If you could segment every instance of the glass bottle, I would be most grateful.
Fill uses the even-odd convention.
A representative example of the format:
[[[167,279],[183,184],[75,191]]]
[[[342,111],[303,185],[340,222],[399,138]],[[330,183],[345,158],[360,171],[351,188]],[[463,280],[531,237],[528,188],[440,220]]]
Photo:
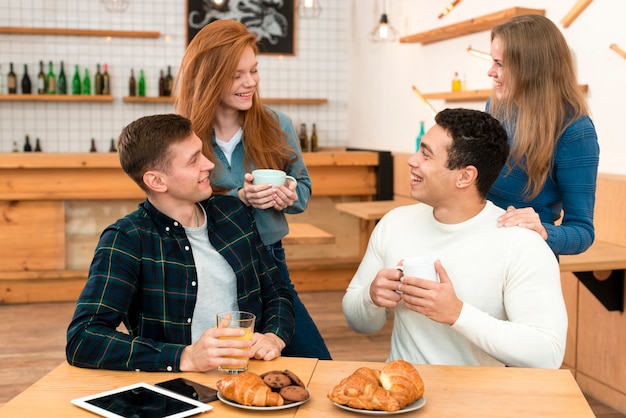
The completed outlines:
[[[24,73],[21,82],[22,94],[31,94],[31,81],[28,72],[27,64],[24,64]]]
[[[90,153],[94,153],[97,152],[95,141],[95,140],[93,137],[91,140],[91,143],[89,151]]]
[[[312,124],[311,144],[311,151],[313,152],[317,152],[319,151],[318,144],[318,137],[316,131],[316,123]]]
[[[56,76],[54,72],[52,60],[49,63],[49,68],[47,76],[47,93],[50,94],[56,94]]]
[[[172,75],[171,72],[171,66],[168,66],[167,74],[165,80],[165,95],[167,96],[171,96],[172,94],[174,80]]]
[[[64,63],[62,60],[60,63],[60,68],[57,85],[57,93],[60,94],[66,95],[67,93],[67,82],[65,73],[64,68]]]
[[[103,79],[102,86],[103,84],[102,93],[104,95],[109,95],[111,94],[110,87],[110,77],[108,71],[108,66],[105,62],[104,67]]]
[[[300,144],[302,152],[308,152],[308,139],[306,131],[306,124],[302,123],[301,122],[299,137]]]
[[[13,64],[11,61],[10,65],[10,69],[8,74],[7,75],[7,85],[8,93],[11,94],[17,94],[17,79],[13,69]]]
[[[165,96],[166,87],[165,83],[166,83],[164,74],[163,70],[160,70],[159,85],[159,96]]]
[[[452,91],[461,91],[461,81],[459,77],[458,72],[455,72],[454,75],[452,82]]]
[[[147,96],[146,95],[146,91],[145,78],[143,69],[140,70],[138,85],[138,96],[143,97]]]
[[[20,152],[19,151],[18,145],[16,141],[13,141],[12,150],[13,154],[14,153]]]
[[[134,75],[134,71],[135,70],[131,69],[131,74],[129,80],[129,96],[136,96],[136,81]]]
[[[82,94],[86,95],[90,95],[91,93],[91,84],[88,70],[89,69],[85,68],[84,75],[82,82]]]
[[[42,152],[41,144],[40,143],[40,139],[38,138],[36,138],[36,146],[35,144],[34,152]]]
[[[420,129],[417,137],[416,138],[416,152],[419,151],[420,147],[421,140],[425,133],[425,123],[424,121],[420,121]]]
[[[25,141],[23,147],[23,151],[26,152],[30,152],[32,151],[32,147],[30,143],[29,137],[27,134],[25,137]]]
[[[110,142],[110,146],[109,151],[110,152],[114,153],[117,152],[116,146],[115,144],[115,140],[112,138]]]
[[[102,95],[103,87],[103,79],[102,74],[100,70],[100,64],[96,65],[97,70],[94,79],[94,90],[96,95]]]
[[[40,61],[39,66],[40,66],[40,70],[38,74],[37,85],[37,93],[40,94],[46,94],[47,90],[46,73],[45,75],[44,69],[44,65],[43,61]]]
[[[75,95],[80,95],[81,93],[81,80],[79,72],[79,66],[75,64],[75,69],[72,82],[72,94]]]

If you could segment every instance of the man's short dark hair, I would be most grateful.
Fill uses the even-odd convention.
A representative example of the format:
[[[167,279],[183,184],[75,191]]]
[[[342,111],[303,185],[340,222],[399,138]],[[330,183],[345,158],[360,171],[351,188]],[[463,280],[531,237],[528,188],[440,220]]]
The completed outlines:
[[[506,132],[499,121],[487,113],[476,110],[458,108],[456,109],[446,109],[438,113],[435,118],[436,123],[447,131],[452,139],[451,145],[448,151],[448,159],[447,168],[451,170],[463,168],[471,165],[477,168],[478,174],[476,185],[479,193],[484,197],[494,183],[507,160],[509,153],[509,148]]]
[[[147,171],[155,169],[167,172],[171,159],[169,151],[171,145],[179,142],[189,137],[193,132],[190,120],[178,114],[160,114],[143,117],[127,125],[122,131],[118,140],[118,149],[120,161],[123,171],[145,191],[149,191],[143,181],[143,176]]]

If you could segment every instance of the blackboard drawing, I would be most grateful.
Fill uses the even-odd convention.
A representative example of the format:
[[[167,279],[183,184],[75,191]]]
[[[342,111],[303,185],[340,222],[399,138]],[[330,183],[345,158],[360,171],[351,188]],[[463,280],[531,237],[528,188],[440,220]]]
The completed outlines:
[[[205,26],[213,21],[223,19],[233,19],[245,24],[249,31],[257,36],[257,45],[261,54],[280,54],[295,55],[295,0],[224,0],[220,1],[210,0],[187,0],[187,44]]]

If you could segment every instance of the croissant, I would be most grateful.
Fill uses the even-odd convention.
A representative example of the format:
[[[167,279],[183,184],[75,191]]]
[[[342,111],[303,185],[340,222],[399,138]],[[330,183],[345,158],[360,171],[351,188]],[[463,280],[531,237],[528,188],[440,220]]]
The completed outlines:
[[[284,404],[284,400],[280,394],[272,391],[270,387],[265,384],[259,375],[251,372],[245,372],[228,376],[218,381],[216,385],[222,396],[229,400],[248,406],[280,406]]]
[[[423,396],[424,386],[421,377],[415,368],[406,361],[399,360],[388,363],[381,371],[365,367],[357,369],[354,373],[343,380],[329,392],[328,398],[335,403],[348,406],[355,409],[376,410],[391,412],[399,410],[412,403]]]

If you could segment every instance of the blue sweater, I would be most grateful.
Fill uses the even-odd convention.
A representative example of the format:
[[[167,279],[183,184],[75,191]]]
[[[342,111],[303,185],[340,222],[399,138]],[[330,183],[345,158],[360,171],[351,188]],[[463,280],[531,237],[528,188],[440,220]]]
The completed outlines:
[[[295,214],[303,212],[306,208],[312,192],[311,180],[303,160],[299,145],[296,141],[297,135],[289,117],[280,112],[271,110],[279,120],[280,126],[285,135],[286,139],[298,156],[298,160],[294,162],[285,170],[287,174],[296,178],[298,183],[296,190],[298,198],[294,205],[286,208],[282,212],[272,208],[268,209],[253,209],[254,216],[261,239],[265,245],[271,245],[282,239],[288,232],[288,224],[284,214],[286,213]],[[228,195],[237,197],[237,190],[243,186],[246,171],[244,165],[244,152],[243,141],[245,141],[245,131],[242,141],[238,143],[233,151],[230,164],[213,137],[211,144],[219,161],[213,161],[217,165],[222,165],[222,169],[214,171],[219,174],[211,178],[212,183],[223,188],[229,189]],[[255,168],[268,168],[266,167],[254,167],[250,171]]]
[[[523,191],[528,179],[526,172],[515,164],[509,174],[506,164],[486,197],[502,209],[512,205],[517,208],[532,207],[538,214],[548,234],[547,243],[556,255],[577,254],[585,251],[594,242],[594,227],[593,223],[596,183],[599,159],[599,147],[595,128],[590,118],[585,115],[571,124],[557,141],[552,169],[541,192],[533,200],[525,201]],[[509,136],[509,143],[512,147],[513,140],[510,134],[514,129],[505,125]],[[562,212],[563,216],[560,226],[554,224],[561,216]]]

